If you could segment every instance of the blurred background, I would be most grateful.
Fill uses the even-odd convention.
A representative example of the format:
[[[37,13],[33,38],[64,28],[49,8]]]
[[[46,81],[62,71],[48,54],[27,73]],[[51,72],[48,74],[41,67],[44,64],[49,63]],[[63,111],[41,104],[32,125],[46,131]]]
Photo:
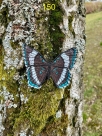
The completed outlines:
[[[84,120],[83,125],[83,136],[102,136],[102,0],[91,1],[87,0],[85,3],[86,11],[86,37],[87,35],[86,44],[86,50],[84,66],[84,109],[83,116]]]

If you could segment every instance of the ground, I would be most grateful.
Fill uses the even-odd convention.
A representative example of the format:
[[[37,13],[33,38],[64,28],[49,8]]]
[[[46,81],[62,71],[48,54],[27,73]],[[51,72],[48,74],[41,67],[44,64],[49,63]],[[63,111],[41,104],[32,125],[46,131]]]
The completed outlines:
[[[100,12],[96,13],[90,14],[86,16],[86,33],[87,37],[86,44],[86,51],[84,67],[84,105],[84,111],[83,115],[84,119],[84,126],[83,128],[84,132],[84,136],[101,136],[102,134],[102,12]]]

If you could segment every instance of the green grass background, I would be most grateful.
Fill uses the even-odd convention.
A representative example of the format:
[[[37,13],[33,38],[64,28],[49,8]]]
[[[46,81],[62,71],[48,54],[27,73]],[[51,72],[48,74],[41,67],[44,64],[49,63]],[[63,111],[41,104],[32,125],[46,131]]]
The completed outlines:
[[[88,14],[86,17],[86,34],[87,38],[86,43],[86,50],[84,68],[84,111],[83,116],[84,120],[83,125],[83,136],[102,136],[102,12],[100,12],[96,13]]]

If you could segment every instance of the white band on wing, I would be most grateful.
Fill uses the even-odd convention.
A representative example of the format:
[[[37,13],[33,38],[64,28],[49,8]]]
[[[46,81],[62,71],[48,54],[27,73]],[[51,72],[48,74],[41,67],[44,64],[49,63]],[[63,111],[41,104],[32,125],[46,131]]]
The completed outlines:
[[[63,58],[64,62],[64,67],[67,67],[68,69],[69,63],[69,57],[64,53],[60,56]]]
[[[38,86],[39,85],[41,84],[36,74],[35,67],[31,67],[32,76]]]
[[[34,61],[35,57],[38,53],[37,51],[33,50],[29,55],[29,61],[30,65],[34,65]]]
[[[58,81],[57,84],[58,85],[62,82],[65,77],[67,71],[68,70],[64,68]]]
[[[65,67],[62,72],[60,77],[57,83],[58,86],[64,79],[67,71],[67,69],[65,69],[68,68],[69,64],[69,57],[64,53],[60,56],[63,58],[64,62],[64,67]]]

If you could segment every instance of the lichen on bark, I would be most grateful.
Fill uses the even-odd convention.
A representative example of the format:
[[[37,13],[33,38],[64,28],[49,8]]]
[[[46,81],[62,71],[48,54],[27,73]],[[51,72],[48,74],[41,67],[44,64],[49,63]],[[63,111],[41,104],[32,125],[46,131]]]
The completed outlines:
[[[6,136],[30,135],[34,136],[41,135],[55,136],[57,135],[62,136],[74,134],[78,134],[78,132],[81,127],[82,119],[80,119],[82,115],[81,110],[82,101],[82,97],[81,86],[79,88],[80,81],[79,81],[81,74],[81,68],[83,60],[81,61],[83,55],[85,42],[83,37],[84,33],[84,21],[82,9],[80,7],[80,13],[78,13],[78,3],[73,0],[69,3],[65,0],[61,1],[57,0],[34,0],[36,1],[29,0],[27,1],[3,0],[0,8],[1,12],[0,17],[1,17],[0,24],[2,27],[0,34],[1,38],[0,53],[2,54],[0,58],[0,88],[1,102],[0,115],[1,127],[0,132],[1,136],[8,135]],[[22,53],[22,43],[24,42],[36,49],[49,61],[53,60],[62,50],[66,50],[71,47],[76,46],[79,52],[77,62],[74,69],[72,71],[72,75],[73,75],[71,84],[65,89],[57,89],[54,85],[52,79],[50,79],[43,85],[41,89],[37,90],[33,88],[28,87],[25,67],[24,65]],[[52,4],[54,3],[56,7],[55,10],[44,10],[43,5],[44,2]],[[80,5],[82,5],[83,1],[82,2]],[[77,116],[75,117],[76,112]],[[79,121],[76,120],[79,119]]]

